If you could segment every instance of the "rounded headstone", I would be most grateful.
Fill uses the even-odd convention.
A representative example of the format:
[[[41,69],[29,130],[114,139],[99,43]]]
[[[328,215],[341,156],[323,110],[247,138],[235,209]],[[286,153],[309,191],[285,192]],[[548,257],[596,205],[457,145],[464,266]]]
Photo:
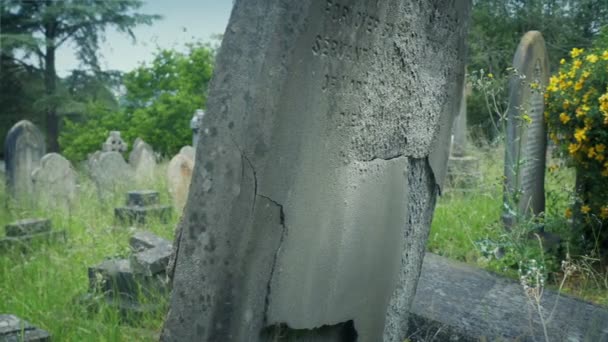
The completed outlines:
[[[185,146],[180,149],[179,153],[188,157],[194,161],[195,159],[195,149],[191,146]]]
[[[149,182],[153,179],[156,166],[156,160],[154,152],[151,146],[138,137],[134,143],[133,149],[129,156],[129,164],[133,168],[136,182],[141,183]]]
[[[71,207],[75,200],[77,189],[77,175],[70,162],[58,153],[51,153],[44,156],[41,160],[40,166],[32,172],[32,179],[36,196],[40,205],[44,207],[67,209]]]
[[[91,176],[97,185],[99,194],[115,192],[126,186],[132,182],[134,178],[133,170],[125,161],[119,152],[112,151],[110,152],[102,152],[90,159],[90,168]]]
[[[193,160],[185,154],[179,153],[173,157],[169,163],[167,170],[167,182],[170,194],[177,212],[181,214],[187,200],[190,185],[192,177],[192,173],[194,166]]]
[[[23,119],[13,126],[6,136],[4,147],[4,154],[6,161],[6,175],[7,189],[14,199],[20,201],[24,200],[33,194],[33,184],[31,178],[32,171],[39,166],[41,158],[44,156],[46,148],[44,137],[38,128],[32,122]]]
[[[511,225],[519,217],[527,217],[540,214],[545,208],[544,178],[545,172],[547,137],[544,116],[544,99],[542,91],[548,84],[549,78],[548,58],[544,40],[541,33],[537,31],[529,31],[523,36],[517,49],[513,61],[513,67],[516,72],[511,78],[509,86],[509,98],[504,173],[505,171],[504,201],[508,208],[503,215],[503,220],[506,225]]]

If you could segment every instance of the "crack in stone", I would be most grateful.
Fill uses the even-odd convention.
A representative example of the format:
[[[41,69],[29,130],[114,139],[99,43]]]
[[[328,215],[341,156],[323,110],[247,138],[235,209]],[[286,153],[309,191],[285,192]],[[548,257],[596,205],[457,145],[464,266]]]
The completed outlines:
[[[263,313],[264,317],[264,325],[268,325],[268,310],[270,302],[271,286],[272,279],[273,279],[278,260],[278,256],[284,242],[285,236],[287,232],[287,228],[285,224],[285,215],[283,205],[282,205],[271,198],[267,196],[261,194],[256,196],[266,199],[275,205],[279,208],[279,214],[280,224],[282,228],[278,246],[274,253],[271,269],[267,284],[267,290],[265,298],[265,305]]]
[[[372,162],[376,160],[383,160],[388,161],[394,159],[396,159],[402,157],[406,157],[403,153],[399,153],[399,154],[382,158],[377,156],[372,156],[372,157],[368,159],[362,160],[362,162]]]
[[[245,160],[250,167],[252,171],[254,180],[254,192],[253,201],[252,205],[251,210],[253,213],[255,207],[257,196],[258,183],[257,178],[257,174],[253,164],[240,147],[236,142],[232,136],[231,139],[233,143],[239,152],[241,158]],[[242,175],[244,175],[244,164],[242,164]]]

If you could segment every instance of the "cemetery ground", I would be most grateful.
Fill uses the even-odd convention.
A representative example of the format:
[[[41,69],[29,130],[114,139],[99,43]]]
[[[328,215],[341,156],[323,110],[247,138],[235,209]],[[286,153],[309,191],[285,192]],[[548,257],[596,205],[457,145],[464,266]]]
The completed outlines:
[[[0,255],[0,312],[14,314],[51,333],[55,341],[157,341],[165,312],[146,315],[125,323],[117,310],[100,302],[98,307],[89,307],[78,299],[88,292],[87,267],[97,264],[109,257],[125,257],[130,253],[129,240],[135,230],[114,221],[114,208],[123,205],[127,190],[119,192],[105,203],[100,203],[94,185],[80,173],[80,199],[68,218],[55,212],[8,210],[3,204],[0,208],[0,226],[18,219],[29,217],[46,217],[51,219],[54,228],[67,230],[67,242],[37,245],[26,253],[14,251]],[[429,251],[518,279],[517,261],[532,258],[545,265],[549,273],[547,285],[557,290],[563,277],[560,267],[562,253],[558,255],[551,251],[542,251],[537,240],[528,238],[529,230],[516,228],[506,233],[500,222],[502,199],[503,148],[499,147],[479,149],[476,154],[481,160],[481,179],[468,191],[447,190],[438,201],[427,246]],[[599,263],[582,256],[572,255],[572,260],[580,267],[563,285],[561,291],[603,305],[608,305],[608,271],[599,269]],[[574,176],[570,170],[562,168],[547,173],[547,215],[545,222],[545,230],[565,236],[568,227],[563,214],[568,202],[568,194],[573,187]],[[179,219],[178,215],[174,215],[169,223],[147,222],[145,229],[172,241],[174,229]],[[157,167],[155,181],[149,188],[159,191],[162,204],[170,201],[165,180],[167,161]],[[0,202],[6,203],[6,193],[3,180],[0,184]],[[556,163],[552,159],[548,165]]]

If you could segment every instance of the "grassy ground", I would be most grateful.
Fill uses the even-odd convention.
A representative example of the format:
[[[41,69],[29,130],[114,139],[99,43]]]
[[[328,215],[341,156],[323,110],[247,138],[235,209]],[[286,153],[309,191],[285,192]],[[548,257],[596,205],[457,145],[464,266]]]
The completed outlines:
[[[60,243],[36,246],[36,250],[24,255],[18,252],[0,255],[0,313],[12,313],[27,320],[43,329],[51,332],[55,341],[143,341],[154,340],[152,333],[158,331],[163,319],[162,314],[155,317],[144,317],[136,327],[120,324],[117,311],[106,306],[92,313],[88,313],[85,307],[75,303],[76,298],[87,292],[88,286],[87,267],[97,264],[109,257],[129,255],[128,240],[135,229],[114,224],[113,208],[124,204],[126,192],[109,200],[104,204],[100,203],[94,185],[88,180],[82,178],[79,199],[71,214],[67,217],[56,211],[27,211],[23,210],[7,211],[4,205],[6,193],[4,187],[4,182],[0,182],[0,201],[3,205],[0,211],[0,227],[17,219],[33,217],[46,217],[51,219],[54,230],[67,229],[68,239],[66,244]],[[144,228],[168,239],[172,239],[175,222],[168,224],[153,223]],[[160,182],[142,187],[160,190],[162,203],[169,203],[165,183]],[[165,181],[164,168],[160,168],[157,179]]]

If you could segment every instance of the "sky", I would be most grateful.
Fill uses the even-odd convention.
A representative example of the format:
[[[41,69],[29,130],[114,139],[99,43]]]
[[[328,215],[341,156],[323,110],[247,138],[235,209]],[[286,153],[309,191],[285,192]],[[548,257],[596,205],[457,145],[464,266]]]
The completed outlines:
[[[134,29],[136,40],[135,44],[127,34],[120,33],[111,28],[106,30],[105,41],[100,44],[100,63],[103,70],[119,70],[124,72],[132,70],[143,62],[151,61],[157,47],[183,49],[185,43],[196,41],[211,42],[213,35],[224,33],[232,8],[233,0],[144,0],[145,4],[138,11],[145,14],[161,14],[163,18],[155,22],[150,26],[139,26]],[[74,69],[78,68],[80,64],[74,54],[74,45],[66,43],[60,47],[57,53],[56,66],[58,75],[62,77],[67,76]]]

